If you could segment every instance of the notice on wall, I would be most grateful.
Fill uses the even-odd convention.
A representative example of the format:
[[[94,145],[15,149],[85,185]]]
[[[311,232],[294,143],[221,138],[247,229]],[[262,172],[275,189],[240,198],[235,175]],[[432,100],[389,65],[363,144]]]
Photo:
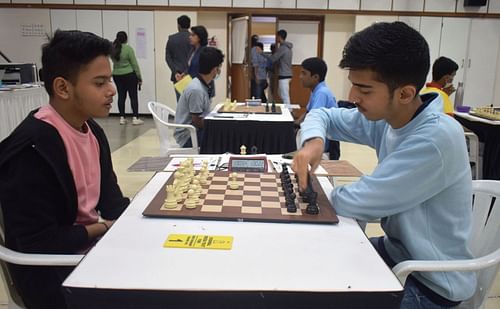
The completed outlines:
[[[46,31],[44,25],[42,24],[21,24],[20,26],[21,36],[26,37],[43,37],[46,35]]]
[[[136,28],[136,52],[137,58],[143,59],[147,59],[147,33],[145,28]]]

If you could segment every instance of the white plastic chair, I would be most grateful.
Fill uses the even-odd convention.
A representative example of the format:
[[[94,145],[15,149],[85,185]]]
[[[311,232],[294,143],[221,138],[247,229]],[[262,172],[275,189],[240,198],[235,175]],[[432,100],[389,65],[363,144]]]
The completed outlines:
[[[175,113],[172,109],[165,105],[158,102],[154,102],[150,101],[148,105],[149,110],[153,116],[158,134],[160,143],[160,156],[168,156],[172,154],[199,154],[197,136],[195,127],[191,125],[171,123],[170,116],[174,117]],[[182,148],[181,146],[174,142],[173,133],[176,128],[184,128],[189,130],[191,136],[192,146],[191,148]]]
[[[17,309],[26,308],[14,285],[12,280],[6,263],[9,263],[18,265],[41,266],[76,266],[85,255],[73,255],[51,254],[30,254],[22,253],[9,249],[4,246],[4,233],[3,214],[0,207],[0,261],[1,275],[8,297],[8,309]]]
[[[443,271],[476,271],[478,283],[475,293],[470,299],[461,303],[457,308],[483,308],[489,292],[499,269],[500,259],[500,181],[490,180],[473,180],[473,221],[472,234],[468,244],[475,258],[467,260],[441,261],[405,261],[398,264],[392,269],[402,284],[404,284],[408,275],[414,271],[426,272]]]
[[[482,165],[480,164],[479,147],[479,140],[477,135],[472,132],[468,131],[465,131],[464,134],[466,139],[469,143],[468,147],[469,155],[469,161],[474,164],[474,175],[476,180],[481,179],[482,171],[481,172]]]

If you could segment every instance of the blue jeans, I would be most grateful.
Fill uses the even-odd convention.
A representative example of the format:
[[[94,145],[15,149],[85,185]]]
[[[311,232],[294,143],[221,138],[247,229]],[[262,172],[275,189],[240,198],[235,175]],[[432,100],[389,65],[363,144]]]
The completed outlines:
[[[417,286],[413,277],[409,276],[405,282],[403,298],[401,302],[400,309],[438,309],[453,308],[451,307],[438,305],[431,301]],[[383,245],[383,237],[373,237],[369,239],[371,243],[387,265],[392,268],[396,264],[391,258],[386,251]]]

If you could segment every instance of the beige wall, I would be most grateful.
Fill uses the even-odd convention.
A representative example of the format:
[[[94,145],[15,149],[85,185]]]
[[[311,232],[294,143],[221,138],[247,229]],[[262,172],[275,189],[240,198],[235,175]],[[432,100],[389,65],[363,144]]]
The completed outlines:
[[[325,25],[324,44],[323,57],[328,66],[328,72],[326,80],[327,85],[333,92],[337,100],[347,100],[350,88],[350,84],[347,78],[347,71],[340,69],[338,65],[341,59],[343,47],[354,31],[355,25],[355,17],[346,15],[327,15],[325,18]]]
[[[210,13],[198,13],[198,24],[206,27],[210,38],[215,35],[218,43],[218,48],[222,51],[225,56],[224,61],[221,68],[221,74],[219,79],[215,81],[216,89],[216,96],[212,99],[212,103],[215,104],[222,102],[224,102],[227,95],[227,77],[226,79],[227,71],[227,62],[228,58],[227,51],[227,13],[212,12]]]
[[[172,82],[170,80],[171,72],[166,63],[165,58],[165,49],[167,40],[169,35],[177,32],[177,17],[181,15],[188,15],[191,19],[191,25],[197,25],[197,13],[193,11],[192,12],[182,11],[155,11],[154,14],[155,42],[155,65],[156,95],[157,101],[162,103],[170,107],[175,110],[176,104],[176,98]]]

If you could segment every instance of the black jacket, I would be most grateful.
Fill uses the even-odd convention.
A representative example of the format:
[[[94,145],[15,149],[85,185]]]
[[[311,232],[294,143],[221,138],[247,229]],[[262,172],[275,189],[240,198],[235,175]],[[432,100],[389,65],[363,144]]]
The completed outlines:
[[[68,162],[64,143],[57,130],[49,124],[34,117],[34,110],[0,145],[0,203],[3,213],[6,246],[19,252],[35,253],[74,254],[90,245],[85,226],[75,224],[78,206],[77,194],[72,174]],[[15,283],[28,307],[39,308],[56,308],[53,298],[60,296],[63,303],[62,295],[52,295],[58,293],[62,282],[68,273],[68,268],[56,267],[34,267],[9,265]],[[100,150],[101,183],[100,196],[96,209],[104,219],[114,220],[119,217],[130,202],[124,197],[117,183],[117,178],[113,171],[109,146],[104,132],[95,121],[89,119],[88,124],[99,144]],[[50,302],[44,305],[44,301]]]

